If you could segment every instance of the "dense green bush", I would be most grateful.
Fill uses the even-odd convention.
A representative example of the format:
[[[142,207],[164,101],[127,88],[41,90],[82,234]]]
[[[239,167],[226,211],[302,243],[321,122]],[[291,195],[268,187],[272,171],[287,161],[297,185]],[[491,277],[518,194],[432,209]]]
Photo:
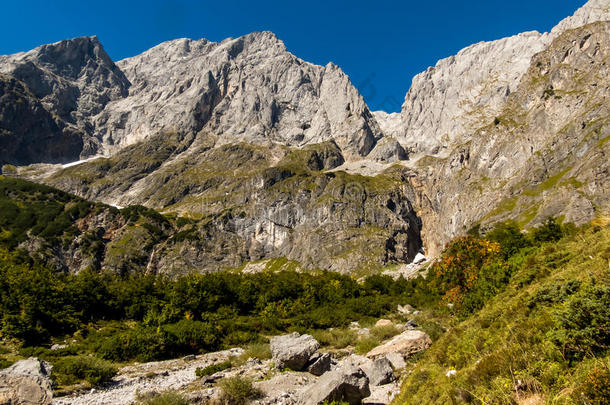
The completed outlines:
[[[88,382],[92,385],[95,386],[109,382],[118,371],[112,364],[94,357],[86,356],[76,356],[74,357],[65,357],[53,362],[53,376],[57,383],[64,386],[73,384],[83,380]]]
[[[227,369],[231,368],[233,363],[229,360],[219,363],[212,364],[206,367],[202,368],[198,367],[195,371],[195,375],[198,377],[208,376]]]
[[[585,287],[569,298],[562,307],[555,312],[559,328],[551,332],[558,345],[569,358],[581,358],[586,355],[595,355],[610,349],[610,287],[602,285],[593,285]]]
[[[538,227],[534,228],[530,231],[532,240],[537,243],[550,242],[555,242],[561,239],[564,233],[562,228],[557,219],[553,217],[549,217],[543,224]]]
[[[527,237],[521,230],[515,221],[507,221],[495,225],[493,229],[485,235],[486,238],[499,244],[506,258],[510,257],[531,244]]]
[[[251,380],[247,378],[238,376],[234,377],[222,379],[219,384],[221,392],[221,403],[228,405],[241,405],[246,404],[248,401],[259,398],[264,394],[262,392],[254,387]]]

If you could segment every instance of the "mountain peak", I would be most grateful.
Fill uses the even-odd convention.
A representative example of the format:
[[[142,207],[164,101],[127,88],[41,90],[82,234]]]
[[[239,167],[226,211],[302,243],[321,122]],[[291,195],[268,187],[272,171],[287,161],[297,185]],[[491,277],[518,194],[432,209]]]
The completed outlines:
[[[610,2],[607,0],[590,0],[576,11],[573,16],[568,17],[563,20],[556,26],[552,29],[551,34],[553,38],[558,36],[564,31],[586,25],[593,22],[610,20]]]

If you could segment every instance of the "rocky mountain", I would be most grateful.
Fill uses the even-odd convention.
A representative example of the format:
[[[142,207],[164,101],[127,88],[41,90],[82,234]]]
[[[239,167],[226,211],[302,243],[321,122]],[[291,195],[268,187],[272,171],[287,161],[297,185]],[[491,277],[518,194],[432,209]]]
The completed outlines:
[[[81,133],[83,145],[79,156],[110,155],[125,147],[163,131],[176,131],[184,136],[198,133],[218,136],[220,142],[278,143],[295,147],[332,140],[338,144],[347,157],[360,157],[369,154],[382,133],[363,100],[341,69],[331,63],[324,67],[304,62],[288,52],[282,42],[268,31],[218,43],[202,40],[180,39],[163,43],[140,55],[115,63],[110,59],[96,37],[83,37],[42,46],[26,53],[0,57],[0,71],[22,81],[49,111]],[[62,162],[74,161],[73,154],[63,156]],[[44,162],[33,158],[28,163]],[[2,159],[12,162],[10,154]]]
[[[483,226],[506,219],[516,219],[524,227],[534,226],[552,214],[578,224],[609,210],[608,179],[608,36],[609,2],[592,0],[548,33],[530,32],[499,40],[472,45],[415,77],[401,113],[371,112],[347,77],[336,65],[317,66],[298,59],[269,31],[218,42],[182,39],[162,43],[143,54],[113,63],[95,37],[79,38],[41,47],[26,53],[0,57],[3,88],[0,120],[2,161],[27,167],[5,166],[4,173],[42,182],[87,199],[117,206],[141,205],[195,222],[176,229],[189,237],[152,244],[140,261],[150,272],[210,271],[260,260],[283,258],[299,262],[304,267],[359,273],[411,261],[421,249],[435,256],[446,242],[476,225]],[[78,156],[96,158],[63,166],[42,164],[73,161]]]
[[[41,46],[28,52],[5,56],[0,56],[0,72],[19,80],[39,101],[49,113],[62,122],[61,126],[69,126],[72,132],[80,134],[82,146],[76,155],[88,156],[99,152],[101,146],[96,136],[90,118],[101,112],[110,100],[127,96],[130,83],[109,57],[96,37],[82,37],[63,41],[53,44]],[[75,153],[73,151],[65,155],[58,154],[54,161],[64,162],[73,161]],[[30,120],[30,115],[16,115],[12,118],[26,121]],[[12,155],[2,155],[3,160],[12,162]],[[49,160],[30,160],[30,163]]]
[[[610,22],[606,21],[567,31],[557,37],[546,50],[534,56],[530,67],[493,120],[480,128],[444,157],[427,157],[417,162],[415,178],[425,197],[416,209],[424,219],[428,251],[437,251],[451,238],[464,232],[476,223],[483,224],[514,218],[524,226],[542,222],[546,216],[560,216],[569,222],[583,223],[610,210],[610,165],[608,140],[610,136],[609,64],[610,60]]]
[[[445,157],[455,145],[468,141],[474,132],[495,117],[505,104],[508,97],[516,89],[531,63],[532,57],[546,48],[560,35],[567,30],[585,25],[592,22],[610,20],[610,4],[605,0],[590,0],[573,15],[563,20],[549,34],[543,34],[533,31],[494,41],[475,44],[462,50],[456,55],[440,60],[435,66],[415,76],[402,108],[403,133],[397,138],[401,143],[424,155],[436,155]]]

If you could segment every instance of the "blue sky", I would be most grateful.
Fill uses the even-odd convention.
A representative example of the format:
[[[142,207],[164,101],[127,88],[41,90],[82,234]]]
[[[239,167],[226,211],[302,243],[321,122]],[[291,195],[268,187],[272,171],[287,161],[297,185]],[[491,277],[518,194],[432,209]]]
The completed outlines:
[[[163,41],[184,37],[217,41],[255,31],[269,30],[275,32],[291,52],[305,60],[323,65],[332,61],[348,73],[353,82],[360,90],[372,110],[398,111],[414,75],[464,47],[479,41],[496,39],[529,30],[548,31],[558,22],[584,4],[586,0],[531,0],[409,1],[395,2],[382,0],[372,1],[256,1],[150,0],[146,1],[28,0],[3,0],[3,20],[0,26],[0,55],[28,50],[42,44],[82,35],[97,35],[111,57],[116,60],[137,54]]]

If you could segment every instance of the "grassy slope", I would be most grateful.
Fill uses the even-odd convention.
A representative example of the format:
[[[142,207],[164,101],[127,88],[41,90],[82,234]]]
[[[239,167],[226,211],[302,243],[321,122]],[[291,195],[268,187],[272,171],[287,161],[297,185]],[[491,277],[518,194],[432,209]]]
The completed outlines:
[[[506,289],[495,297],[480,311],[464,321],[454,320],[454,325],[413,365],[403,386],[401,395],[395,400],[396,404],[435,403],[533,403],[604,403],[584,398],[581,393],[595,381],[599,383],[595,391],[600,393],[610,381],[607,371],[610,364],[610,356],[608,352],[608,319],[586,319],[592,317],[589,304],[607,308],[609,302],[601,302],[588,291],[593,284],[601,288],[610,288],[610,225],[590,226],[554,244],[546,244],[516,258],[520,264]],[[584,342],[580,349],[590,353],[581,353],[559,343],[566,334],[585,332],[600,333],[605,330],[605,351]],[[566,327],[566,319],[573,321],[573,331]],[[452,378],[445,375],[450,369],[458,371]],[[574,314],[575,308],[581,310],[578,322]],[[606,379],[596,377],[601,373]]]

